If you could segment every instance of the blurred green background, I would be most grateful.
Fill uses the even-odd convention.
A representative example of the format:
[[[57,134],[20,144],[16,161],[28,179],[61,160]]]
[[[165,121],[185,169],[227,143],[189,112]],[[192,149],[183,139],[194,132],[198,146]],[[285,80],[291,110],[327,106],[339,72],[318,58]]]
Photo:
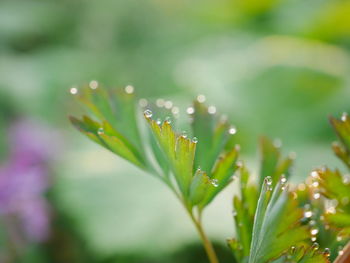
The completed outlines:
[[[331,152],[330,144],[335,137],[328,123],[327,116],[349,111],[350,43],[350,1],[338,0],[205,0],[199,1],[169,0],[69,1],[9,0],[0,2],[0,126],[2,159],[6,160],[8,147],[6,126],[11,122],[12,113],[29,118],[37,119],[59,131],[63,139],[61,154],[53,161],[52,186],[49,197],[59,217],[55,224],[63,233],[65,246],[59,246],[34,248],[25,258],[29,262],[47,262],[50,253],[65,254],[70,260],[56,262],[206,262],[195,232],[181,207],[169,191],[157,181],[84,138],[70,127],[66,116],[79,111],[67,92],[71,86],[84,84],[94,79],[107,86],[134,85],[140,97],[170,99],[184,110],[199,93],[207,96],[207,103],[215,105],[220,113],[225,113],[236,126],[243,153],[253,172],[258,170],[256,149],[259,135],[282,139],[284,151],[298,153],[293,181],[301,181],[313,167],[321,165],[340,166]],[[225,262],[233,262],[225,248],[225,239],[234,234],[231,216],[231,200],[234,189],[229,187],[206,212],[205,225],[211,237],[218,242]]]

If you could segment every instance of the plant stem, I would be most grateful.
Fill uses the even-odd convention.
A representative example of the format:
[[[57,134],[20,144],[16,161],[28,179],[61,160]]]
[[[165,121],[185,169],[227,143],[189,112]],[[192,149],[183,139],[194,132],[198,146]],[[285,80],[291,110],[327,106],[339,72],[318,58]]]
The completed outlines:
[[[346,263],[350,261],[350,242],[348,242],[348,243],[343,250],[343,254],[338,256],[334,262],[335,263]]]
[[[219,263],[216,253],[211,242],[206,235],[203,229],[201,221],[196,219],[191,211],[188,210],[188,211],[193,222],[199,234],[204,246],[206,252],[209,259],[210,263]]]

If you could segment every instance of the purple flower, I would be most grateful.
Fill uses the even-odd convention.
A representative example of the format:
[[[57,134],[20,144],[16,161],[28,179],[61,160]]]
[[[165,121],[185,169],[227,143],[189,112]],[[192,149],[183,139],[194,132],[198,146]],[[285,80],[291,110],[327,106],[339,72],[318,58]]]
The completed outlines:
[[[27,241],[41,242],[47,238],[49,233],[49,206],[44,196],[49,186],[49,169],[48,164],[54,153],[53,148],[55,135],[41,125],[26,120],[22,120],[13,124],[9,130],[9,141],[11,151],[7,163],[0,168],[0,216],[13,219],[12,223],[16,224],[15,228],[19,235]]]

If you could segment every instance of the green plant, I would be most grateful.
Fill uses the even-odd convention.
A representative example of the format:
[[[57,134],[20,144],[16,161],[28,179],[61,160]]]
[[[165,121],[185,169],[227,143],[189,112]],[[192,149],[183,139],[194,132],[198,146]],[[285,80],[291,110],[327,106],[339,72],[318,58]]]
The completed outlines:
[[[320,262],[329,262],[330,250],[327,248],[321,253],[318,243],[311,243],[319,231],[315,224],[323,225],[321,221],[310,220],[312,214],[311,207],[321,213],[322,209],[319,196],[316,201],[309,193],[315,194],[313,188],[304,185],[304,189],[289,187],[287,183],[293,162],[294,156],[282,157],[279,145],[263,137],[260,142],[261,156],[261,166],[260,175],[255,179],[251,177],[249,172],[242,161],[238,160],[239,146],[235,144],[236,128],[228,123],[226,118],[217,116],[215,106],[207,107],[204,103],[205,97],[200,95],[186,111],[189,116],[190,124],[182,124],[178,118],[179,109],[173,106],[172,102],[159,99],[154,102],[149,102],[144,99],[137,100],[132,86],[128,86],[123,89],[103,89],[95,80],[88,85],[82,88],[72,87],[71,92],[93,117],[84,115],[81,119],[70,117],[71,121],[76,128],[92,140],[142,169],[165,183],[173,192],[182,204],[197,229],[211,263],[219,262],[212,245],[203,228],[202,221],[203,211],[222,190],[234,179],[240,188],[233,200],[236,237],[227,241],[237,262],[245,263],[282,262],[301,262],[305,263]],[[345,149],[338,147],[336,152],[343,159],[350,160],[350,156],[345,155]],[[321,193],[328,198],[331,190],[326,188],[330,183],[322,184],[326,189]],[[340,198],[350,194],[344,189]],[[347,227],[339,233],[348,235]],[[331,179],[334,184],[339,184],[339,179]],[[188,132],[178,132],[186,127]],[[138,113],[143,112],[143,120]],[[348,213],[344,221],[348,223]],[[332,219],[325,215],[327,221]],[[343,138],[344,143],[350,141]],[[307,208],[302,208],[305,203]]]

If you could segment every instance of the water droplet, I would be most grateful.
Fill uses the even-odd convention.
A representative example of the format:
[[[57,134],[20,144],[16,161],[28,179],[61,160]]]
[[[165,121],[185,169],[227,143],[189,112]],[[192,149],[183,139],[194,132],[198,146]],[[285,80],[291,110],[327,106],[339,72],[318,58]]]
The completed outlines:
[[[134,87],[131,85],[127,85],[124,90],[126,90],[124,91],[128,94],[132,94],[134,91]]]
[[[314,220],[310,220],[309,225],[311,226],[315,226],[316,225],[316,221]]]
[[[188,107],[186,110],[187,114],[191,115],[194,114],[195,110],[193,107]]]
[[[340,246],[338,248],[338,255],[342,256],[344,253],[343,248],[344,247]]]
[[[148,103],[147,99],[143,98],[142,97],[139,101],[139,104],[141,107],[145,107],[149,104]]]
[[[311,237],[311,241],[314,242],[317,240],[316,236],[312,236],[314,237]]]
[[[182,134],[181,135],[183,138],[187,138],[187,132],[186,131],[182,131]]]
[[[151,110],[148,109],[144,111],[144,114],[146,118],[151,118],[153,114]]]
[[[313,198],[315,199],[319,199],[321,195],[319,195],[321,194],[317,192],[313,194]]]
[[[206,97],[203,95],[201,94],[197,96],[197,101],[200,103],[204,103],[206,101]]]
[[[171,122],[172,122],[170,117],[168,115],[165,119],[165,122],[169,124],[171,124]]]
[[[296,249],[295,245],[294,247],[293,245],[290,249],[290,253],[293,254],[295,253]]]
[[[312,171],[311,174],[312,177],[315,178],[319,178],[319,173],[316,171]]]
[[[211,182],[214,187],[218,187],[218,180],[216,179],[212,179]]]
[[[326,213],[331,214],[335,214],[336,212],[336,208],[334,206],[330,206],[326,208]]]
[[[347,119],[348,117],[348,114],[345,112],[344,111],[341,117],[341,119],[344,123]]]
[[[314,251],[319,249],[319,244],[316,242],[315,241],[311,247],[313,251],[314,249]]]
[[[283,175],[282,174],[280,181],[282,184],[285,184],[287,181],[286,177]]]
[[[271,176],[266,176],[268,177],[265,177],[266,184],[269,186],[273,185],[272,184],[272,180]]]
[[[92,80],[91,82],[90,80],[89,87],[94,90],[97,89],[99,84],[98,83],[96,80]]]
[[[170,109],[174,106],[173,105],[172,101],[168,101],[170,100],[166,101],[165,101],[164,105],[166,109]]]
[[[70,89],[70,93],[73,95],[76,95],[78,92],[78,88],[77,87],[73,87]]]
[[[318,181],[314,181],[312,184],[313,187],[316,188],[319,186],[319,182]]]
[[[159,118],[157,118],[156,123],[159,125],[161,125],[161,119]]]
[[[215,114],[216,112],[217,111],[215,106],[209,106],[208,109],[208,113],[211,114]]]
[[[326,257],[330,257],[331,253],[329,248],[325,248],[325,249],[323,253]]]
[[[193,143],[198,143],[198,138],[197,137],[193,137],[192,140]]]
[[[104,134],[104,130],[103,127],[100,127],[97,132],[100,136],[101,135]]]
[[[311,218],[313,214],[314,213],[310,210],[304,212],[304,217],[307,218]]]
[[[236,134],[237,130],[234,126],[231,126],[228,131],[229,133],[229,134],[233,135]]]
[[[310,231],[311,235],[313,235],[313,236],[317,235],[319,231],[318,228],[312,228]]]
[[[336,238],[336,239],[338,242],[342,241],[343,237],[342,239],[342,236],[338,235]]]
[[[156,101],[157,108],[158,107],[164,107],[165,101],[164,99],[160,98],[159,97]]]

